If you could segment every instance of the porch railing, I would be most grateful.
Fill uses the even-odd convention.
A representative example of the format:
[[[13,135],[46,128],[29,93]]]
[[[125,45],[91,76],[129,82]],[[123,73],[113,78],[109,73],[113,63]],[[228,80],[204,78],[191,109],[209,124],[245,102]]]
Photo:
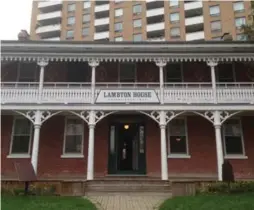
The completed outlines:
[[[216,91],[214,95],[211,83],[164,83],[164,93],[163,95],[165,104],[209,104],[217,102],[217,103],[244,104],[254,103],[254,83],[217,83]],[[91,103],[91,83],[68,83],[60,82],[54,83],[48,82],[44,83],[41,99],[39,96],[38,88],[39,84],[35,82],[34,83],[12,82],[3,82],[1,85],[1,103],[34,103],[59,104],[70,104]],[[96,89],[95,93],[97,97],[100,90],[111,89],[145,89],[145,88],[154,90],[159,98],[160,100],[160,92],[159,83],[96,83]]]

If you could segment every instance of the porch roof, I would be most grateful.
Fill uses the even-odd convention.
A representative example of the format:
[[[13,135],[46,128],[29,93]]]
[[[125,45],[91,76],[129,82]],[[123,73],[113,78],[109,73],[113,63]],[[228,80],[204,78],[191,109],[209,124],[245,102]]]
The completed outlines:
[[[36,40],[20,41],[7,40],[5,41],[1,41],[1,52],[2,56],[1,60],[27,60],[34,61],[44,59],[51,61],[87,61],[94,59],[101,61],[155,61],[159,59],[167,61],[190,61],[194,60],[201,61],[205,61],[210,59],[218,61],[254,61],[254,42],[252,41],[237,42],[233,41],[214,41],[174,42],[110,42],[94,41],[90,42],[78,41],[34,41]]]

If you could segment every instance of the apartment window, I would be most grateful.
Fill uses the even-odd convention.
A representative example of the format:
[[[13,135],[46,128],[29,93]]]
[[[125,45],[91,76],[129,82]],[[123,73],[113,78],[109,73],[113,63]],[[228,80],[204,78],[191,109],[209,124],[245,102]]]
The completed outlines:
[[[180,18],[180,17],[178,12],[174,13],[171,13],[170,16],[170,22],[179,22]]]
[[[135,42],[142,41],[142,34],[134,34],[133,37],[133,41]]]
[[[66,118],[65,127],[64,144],[63,149],[63,153],[64,155],[73,154],[83,154],[83,135],[84,131],[83,129],[84,127],[83,122],[81,119],[71,118]]]
[[[83,17],[83,23],[89,23],[90,21],[90,14],[84,14]]]
[[[210,15],[213,16],[219,16],[220,14],[220,9],[219,5],[215,5],[217,6],[210,6],[209,10],[210,8]]]
[[[245,34],[237,34],[236,36],[236,40],[239,41],[247,41],[248,40],[248,36]]]
[[[235,73],[233,63],[222,63],[218,65],[218,70],[216,71],[217,77],[216,77],[218,81],[218,82],[225,83],[231,82],[235,82]]]
[[[141,19],[137,19],[133,21],[133,27],[136,28],[141,28],[142,26],[142,20]]]
[[[69,39],[73,39],[74,35],[74,31],[72,30],[68,30],[66,34],[66,38]]]
[[[115,17],[118,17],[123,16],[123,9],[119,8],[121,9],[115,9]]]
[[[182,119],[175,119],[170,122],[168,126],[168,135],[169,155],[188,155],[188,147],[187,138],[186,119],[184,118]]]
[[[238,2],[234,2],[233,7],[235,12],[243,12],[244,10],[244,2],[242,1]]]
[[[182,67],[181,63],[168,63],[166,67],[166,82],[175,83],[179,83],[183,81],[182,71]]]
[[[83,8],[86,9],[90,8],[91,6],[91,2],[89,1],[84,1],[83,4]]]
[[[216,32],[221,31],[222,27],[221,29],[221,21],[214,21],[212,22],[211,23],[211,30],[212,32]]]
[[[87,37],[85,36],[89,36],[89,27],[85,27],[87,28],[83,28],[82,31],[82,36]]]
[[[237,28],[241,28],[244,24],[245,26],[246,21],[245,17],[238,17],[240,18],[235,18],[235,25]]]
[[[134,15],[141,14],[142,10],[142,6],[139,4],[135,5],[133,7],[133,13]]]
[[[69,17],[68,16],[67,23],[69,25],[74,25],[75,23],[75,17],[73,16]]]
[[[11,142],[10,149],[10,154],[14,154],[13,155],[17,154],[22,154],[29,155],[30,153],[30,148],[32,133],[32,126],[31,122],[27,119],[23,118],[15,118],[13,122],[13,126]]]
[[[242,132],[241,120],[239,119],[228,119],[223,125],[223,132],[224,150],[224,154],[227,155],[244,155],[244,144]]]
[[[179,7],[179,0],[169,0],[169,6],[172,7]]]
[[[171,28],[170,30],[170,34],[171,38],[179,38],[180,36],[180,28],[178,27],[174,27],[176,28]]]
[[[117,37],[115,37],[115,41],[123,41],[123,37],[121,36]]]
[[[67,10],[69,11],[67,12],[74,12],[76,8],[76,4],[74,3],[72,4],[68,4]]]
[[[119,71],[120,82],[122,82],[131,83],[136,81],[136,67],[135,63],[120,63],[120,73]]]
[[[115,23],[115,32],[119,32],[123,30],[123,26],[122,22],[118,22],[120,23]]]

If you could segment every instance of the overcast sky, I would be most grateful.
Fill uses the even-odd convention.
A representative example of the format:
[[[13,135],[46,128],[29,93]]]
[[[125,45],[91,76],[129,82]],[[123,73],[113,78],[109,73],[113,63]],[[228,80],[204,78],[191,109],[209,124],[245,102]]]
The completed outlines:
[[[27,30],[29,34],[30,32],[30,21],[32,5],[32,0],[0,0],[0,40],[16,40],[18,34],[21,29]]]

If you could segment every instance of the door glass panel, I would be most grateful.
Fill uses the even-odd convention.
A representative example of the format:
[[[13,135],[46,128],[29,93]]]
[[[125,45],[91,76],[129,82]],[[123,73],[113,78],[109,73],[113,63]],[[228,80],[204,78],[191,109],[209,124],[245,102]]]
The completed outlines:
[[[140,153],[144,153],[144,126],[140,126],[139,128],[139,132],[140,146]]]
[[[115,153],[115,126],[111,126],[110,131],[110,152],[111,154]]]

